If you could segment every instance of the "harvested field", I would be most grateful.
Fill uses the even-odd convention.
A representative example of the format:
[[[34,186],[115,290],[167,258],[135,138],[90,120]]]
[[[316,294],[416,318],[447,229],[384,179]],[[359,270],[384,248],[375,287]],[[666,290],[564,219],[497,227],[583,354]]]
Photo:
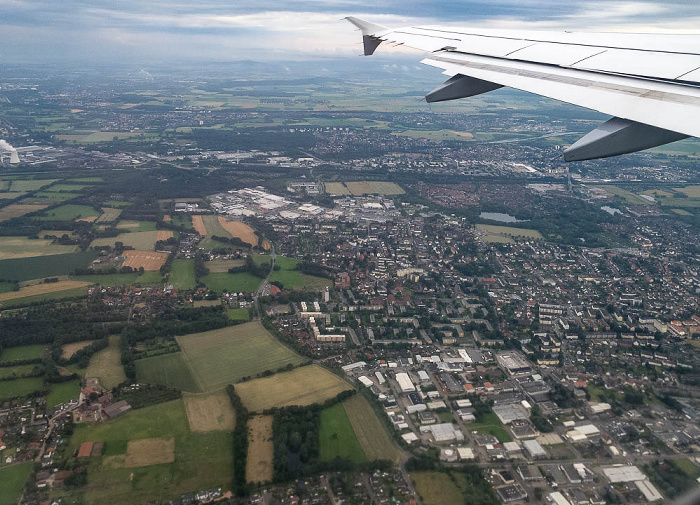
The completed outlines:
[[[258,237],[254,232],[253,228],[240,221],[230,221],[219,215],[218,220],[220,225],[231,235],[238,238],[252,246],[258,245]]]
[[[191,432],[232,431],[235,426],[235,415],[229,397],[224,389],[212,393],[206,394],[196,394],[186,393],[183,397]]]
[[[202,215],[192,215],[192,224],[196,232],[203,236],[207,235],[207,230],[204,224],[202,217]]]
[[[341,392],[352,388],[347,382],[329,371],[317,365],[308,365],[288,372],[280,373],[268,377],[235,384],[236,391],[250,412],[261,412],[269,408],[296,405],[303,406],[321,402],[334,397]]]
[[[150,251],[154,250],[157,237],[157,231],[135,231],[137,232],[122,233],[115,237],[109,237],[96,239],[91,243],[91,247],[100,246],[109,246],[114,247],[116,242],[121,242],[126,246],[132,247],[137,250],[144,251]],[[122,227],[121,222],[117,227]]]
[[[227,273],[230,268],[242,266],[245,264],[245,260],[214,260],[212,261],[208,261],[205,265],[210,273]]]
[[[345,186],[342,182],[326,182],[324,184],[326,193],[336,196],[347,196],[351,194],[349,190]]]
[[[118,228],[128,229],[130,230],[135,229],[139,229],[140,225],[139,221],[127,220],[123,220],[118,223]]]
[[[26,258],[42,256],[60,255],[77,252],[78,246],[68,246],[53,244],[51,239],[30,239],[26,237],[11,237],[0,237],[0,260]]]
[[[175,442],[173,438],[148,438],[139,440],[132,440],[128,442],[126,455],[124,461],[124,466],[130,468],[174,462],[175,456]]]
[[[303,359],[276,339],[257,321],[205,332],[175,337],[181,348],[186,362],[192,370],[194,376],[202,391],[211,391],[236,382],[246,376],[251,377],[268,370],[275,370],[288,364],[299,365]]]
[[[372,189],[374,194],[375,193],[382,195],[394,195],[405,194],[405,191],[398,185],[392,182],[380,181],[368,181],[368,183]]]
[[[90,345],[96,341],[94,340],[87,340],[89,341],[84,341],[65,344],[62,347],[62,352],[61,357],[65,359],[69,359],[74,354],[78,351]]]
[[[259,483],[271,481],[273,476],[273,415],[267,415],[265,416],[253,416],[248,422],[248,451],[246,463],[246,481],[249,483]]]
[[[109,346],[93,355],[87,368],[85,378],[98,377],[101,383],[105,388],[110,389],[123,382],[126,378],[121,362],[121,356],[119,344],[120,337],[116,335],[109,336]]]
[[[168,240],[168,239],[173,237],[174,235],[173,231],[169,230],[158,230],[157,233],[157,240],[159,241],[163,241]]]
[[[690,198],[700,198],[700,185],[694,185],[692,186],[687,186],[683,188],[674,188],[674,190],[684,194]]]
[[[89,283],[80,281],[60,281],[55,283],[43,284],[38,284],[24,287],[17,291],[8,292],[0,294],[0,303],[5,301],[17,299],[26,297],[30,297],[85,287],[89,286]]]
[[[373,189],[369,183],[365,181],[353,181],[344,183],[353,196],[361,196],[367,194],[371,194],[374,192]]]
[[[97,218],[96,222],[101,223],[110,223],[116,221],[119,217],[123,209],[112,208],[108,207],[104,207],[102,210],[102,215]]]
[[[49,206],[48,204],[44,205],[32,204],[12,204],[7,206],[0,209],[0,221],[5,221],[13,218],[18,217],[25,215],[29,213],[36,212],[45,208]]]
[[[389,434],[372,407],[362,395],[357,394],[342,403],[344,407],[353,429],[369,461],[382,459],[389,460],[396,462],[400,461],[400,453]]]
[[[122,266],[128,266],[135,269],[142,267],[147,271],[159,270],[165,262],[170,254],[164,253],[146,251],[132,250],[127,250],[122,253],[127,258],[122,264]]]
[[[76,221],[86,222],[91,223],[95,222],[98,218],[95,216],[91,216],[89,217],[76,219]]]
[[[164,215],[163,217],[163,221],[166,222],[170,222],[172,219],[170,215]]]

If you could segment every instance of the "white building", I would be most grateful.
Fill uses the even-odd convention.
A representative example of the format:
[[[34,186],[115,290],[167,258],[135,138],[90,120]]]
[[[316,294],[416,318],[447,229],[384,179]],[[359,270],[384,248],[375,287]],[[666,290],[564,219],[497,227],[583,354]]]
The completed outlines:
[[[416,389],[408,374],[404,372],[400,372],[395,375],[395,378],[402,392],[406,393],[409,392],[415,392]]]

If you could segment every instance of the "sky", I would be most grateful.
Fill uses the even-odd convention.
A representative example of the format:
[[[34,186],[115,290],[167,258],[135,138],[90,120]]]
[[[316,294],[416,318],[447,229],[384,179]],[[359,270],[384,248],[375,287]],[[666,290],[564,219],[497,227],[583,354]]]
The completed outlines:
[[[350,14],[389,26],[454,23],[468,26],[555,30],[664,32],[700,33],[700,3],[695,0],[659,2],[655,1],[513,0],[420,1],[414,0],[123,0],[0,0],[0,62],[7,64],[30,63],[150,63],[254,61],[290,61],[334,59],[357,56],[362,52],[360,33],[342,18]],[[383,47],[377,52],[385,54],[393,50]],[[408,50],[395,50],[402,58]]]

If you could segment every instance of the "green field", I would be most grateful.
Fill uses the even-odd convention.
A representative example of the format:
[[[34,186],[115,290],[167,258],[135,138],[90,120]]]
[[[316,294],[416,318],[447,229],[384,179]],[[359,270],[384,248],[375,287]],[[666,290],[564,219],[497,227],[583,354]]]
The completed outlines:
[[[170,274],[168,278],[168,283],[172,284],[180,289],[193,289],[196,285],[194,270],[194,259],[177,259],[173,260]]]
[[[477,224],[476,228],[487,233],[489,235],[493,235],[507,237],[522,237],[534,239],[541,239],[543,238],[539,231],[532,229],[518,228],[514,227],[493,225],[481,224]]]
[[[219,292],[245,292],[252,293],[256,291],[263,280],[246,272],[233,274],[225,273],[210,273],[200,279],[211,290]]]
[[[71,276],[70,279],[98,284],[104,287],[113,286],[126,286],[130,285],[151,286],[156,286],[163,283],[162,277],[159,270],[153,271],[146,271],[142,274],[137,273],[113,274],[103,274]]]
[[[37,257],[19,258],[0,260],[0,278],[22,281],[33,279],[65,275],[69,274],[77,268],[86,268],[97,256],[95,252],[89,251],[64,254],[57,254]]]
[[[369,460],[377,460],[382,459],[397,462],[401,459],[401,454],[387,430],[366,398],[358,393],[342,403],[357,438],[364,451],[365,454]]]
[[[693,478],[697,478],[700,477],[700,467],[687,458],[682,458],[674,460],[674,461],[677,466],[687,475]]]
[[[74,380],[76,381],[69,381],[50,385],[49,393],[46,398],[47,404],[47,409],[51,409],[59,405],[68,401],[73,398],[77,397],[80,392],[80,381]]]
[[[171,220],[172,224],[186,228],[192,228],[192,223],[191,216],[188,214],[177,213],[171,216]]]
[[[643,198],[629,191],[619,187],[610,185],[602,185],[598,187],[603,189],[610,194],[620,197],[628,203],[634,205],[653,205],[654,203]]]
[[[104,387],[109,389],[115,387],[124,381],[126,378],[121,362],[120,339],[119,335],[111,335],[109,338],[109,346],[99,351],[92,356],[86,371],[86,377],[98,377]]]
[[[30,378],[22,378],[13,380],[3,381],[0,382],[0,401],[14,398],[23,397],[36,391],[42,390],[44,386],[42,377],[32,377]]]
[[[43,369],[40,364],[30,364],[26,365],[6,366],[0,366],[0,379],[8,378],[13,377],[18,378],[25,377],[31,375],[35,375],[35,372],[40,371]]]
[[[159,384],[166,385],[185,391],[192,392],[199,392],[200,388],[195,381],[190,370],[185,361],[181,352],[140,359],[135,361],[137,379],[139,383]]]
[[[33,462],[28,462],[17,465],[15,465],[5,468],[0,468],[0,505],[16,505],[20,495],[29,476],[33,470]]]
[[[37,219],[42,220],[71,221],[79,218],[96,217],[100,216],[100,212],[92,207],[84,205],[76,205],[71,204],[67,205],[62,205],[53,209],[44,211]]]
[[[88,484],[83,490],[85,504],[92,505],[155,502],[167,501],[184,493],[193,492],[212,487],[229,488],[233,473],[232,432],[222,431],[203,433],[191,433],[182,399],[131,411],[106,424],[77,426],[70,441],[69,454],[74,453],[83,441],[105,441],[105,457],[91,459],[88,464]],[[128,441],[148,438],[174,438],[174,463],[147,464],[130,468],[123,468],[123,455],[126,451]]]
[[[229,319],[233,321],[246,321],[250,320],[250,316],[248,308],[240,308],[234,309],[230,308],[226,311]]]
[[[53,204],[58,203],[55,201],[61,201],[76,198],[83,195],[79,193],[61,192],[40,191],[35,193],[36,197],[44,198],[54,200]]]
[[[478,423],[471,423],[465,424],[465,428],[470,431],[475,431],[481,435],[491,435],[497,438],[502,443],[509,442],[513,439],[503,427],[502,424],[498,418],[494,413],[491,412],[485,415],[484,414],[482,421]]]
[[[88,184],[78,184],[58,183],[60,184],[55,184],[45,189],[45,191],[50,192],[61,192],[82,191],[87,188],[92,186]]]
[[[272,272],[268,281],[281,283],[284,289],[297,289],[304,288],[310,290],[319,290],[332,285],[330,280],[318,277],[302,274],[300,270],[296,270],[300,262],[293,258],[277,256],[275,260],[275,266],[281,269]],[[270,259],[269,255],[255,255],[253,258],[254,262],[259,265],[265,263],[269,263]]]
[[[46,346],[42,345],[26,345],[28,346],[11,347],[3,349],[0,353],[0,364],[23,360],[29,360],[42,358]]]
[[[103,203],[107,206],[109,207],[122,208],[130,206],[132,204],[131,202],[114,200],[110,200]]]
[[[79,247],[72,245],[61,245],[53,244],[52,240],[42,239],[32,239],[25,237],[0,237],[0,260],[34,257],[55,255],[73,253],[77,251]]]
[[[185,361],[192,371],[196,381],[202,391],[210,391],[238,381],[244,377],[252,377],[267,370],[276,370],[289,364],[298,365],[305,360],[276,339],[258,322],[247,323],[206,332],[177,337],[178,343],[182,349]]]
[[[102,246],[114,246],[117,241],[121,242],[126,246],[130,246],[137,250],[146,251],[153,251],[157,240],[157,231],[136,231],[138,232],[122,233],[115,237],[101,238],[95,240],[91,243],[91,247]]]
[[[8,189],[11,191],[34,191],[53,183],[57,181],[57,179],[51,179],[49,180],[14,180],[11,185]]]
[[[440,472],[434,472],[415,472],[410,474],[412,480],[416,490],[425,505],[464,505],[465,499],[461,491],[448,474]]]
[[[81,287],[73,289],[67,289],[59,291],[17,298],[3,301],[0,305],[4,308],[23,306],[27,306],[35,303],[53,301],[86,296],[87,292],[87,287]]]
[[[342,403],[338,403],[326,409],[321,412],[321,421],[319,435],[319,453],[321,461],[330,461],[337,458],[351,461],[355,463],[360,463],[368,461],[362,446],[360,444]]]

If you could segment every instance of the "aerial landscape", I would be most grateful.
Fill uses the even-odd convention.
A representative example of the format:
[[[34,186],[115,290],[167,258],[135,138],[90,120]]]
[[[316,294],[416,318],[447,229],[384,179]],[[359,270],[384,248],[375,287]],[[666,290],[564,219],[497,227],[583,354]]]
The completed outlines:
[[[437,105],[423,97],[444,80],[439,71],[403,57],[278,60],[239,58],[157,63],[133,60],[7,64],[0,74],[0,505],[203,504],[531,504],[582,505],[672,503],[700,483],[700,140],[693,138],[618,157],[566,163],[564,149],[607,119],[603,114],[509,88]],[[336,16],[334,30],[361,37]]]

